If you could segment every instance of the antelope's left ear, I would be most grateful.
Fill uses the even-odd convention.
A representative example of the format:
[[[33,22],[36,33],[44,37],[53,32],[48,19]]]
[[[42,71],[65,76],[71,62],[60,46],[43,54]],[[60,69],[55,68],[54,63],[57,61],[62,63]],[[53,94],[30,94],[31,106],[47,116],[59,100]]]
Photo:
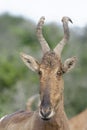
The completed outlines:
[[[27,67],[31,69],[32,71],[37,72],[39,68],[39,64],[37,60],[33,57],[24,53],[20,53],[21,58],[23,61],[27,66]]]
[[[76,57],[74,57],[67,59],[64,63],[62,69],[63,73],[69,72],[72,68],[73,69],[76,63],[77,59]]]

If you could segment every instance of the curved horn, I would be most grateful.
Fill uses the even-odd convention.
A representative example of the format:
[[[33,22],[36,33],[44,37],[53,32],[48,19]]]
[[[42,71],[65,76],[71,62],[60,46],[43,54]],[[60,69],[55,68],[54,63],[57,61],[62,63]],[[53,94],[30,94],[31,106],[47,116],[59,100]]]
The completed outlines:
[[[69,38],[69,31],[68,22],[69,20],[72,24],[73,23],[71,19],[68,17],[63,17],[62,19],[64,31],[64,37],[63,38],[58,44],[55,48],[54,51],[57,55],[61,56],[61,53],[66,43],[68,42]]]
[[[45,17],[41,17],[37,25],[36,32],[37,36],[42,48],[42,50],[44,54],[49,51],[50,51],[50,48],[48,44],[43,36],[42,31],[42,27],[44,23]]]

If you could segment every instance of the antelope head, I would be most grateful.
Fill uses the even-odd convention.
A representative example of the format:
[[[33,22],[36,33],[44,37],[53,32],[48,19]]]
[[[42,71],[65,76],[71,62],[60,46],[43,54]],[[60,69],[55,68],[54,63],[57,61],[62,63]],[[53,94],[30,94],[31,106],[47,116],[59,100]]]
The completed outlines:
[[[62,19],[64,32],[64,36],[63,38],[54,49],[53,51],[51,50],[42,33],[42,27],[44,23],[45,18],[43,17],[41,17],[38,23],[36,31],[37,37],[41,45],[43,53],[43,56],[41,62],[38,62],[36,59],[29,55],[22,53],[21,52],[21,57],[25,64],[33,71],[37,72],[40,78],[40,97],[41,103],[39,109],[39,114],[41,118],[45,120],[50,119],[54,116],[58,108],[59,104],[62,99],[63,93],[63,82],[62,75],[67,72],[71,70],[75,65],[76,61],[76,57],[73,57],[68,59],[63,63],[62,64],[61,58],[61,54],[65,44],[68,42],[69,38],[69,34],[68,21],[72,22],[70,18],[68,17],[63,17]]]

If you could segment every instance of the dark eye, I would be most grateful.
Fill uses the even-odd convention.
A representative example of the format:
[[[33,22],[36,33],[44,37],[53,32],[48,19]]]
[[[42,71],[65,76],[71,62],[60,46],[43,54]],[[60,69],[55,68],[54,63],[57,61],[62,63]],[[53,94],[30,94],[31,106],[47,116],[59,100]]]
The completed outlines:
[[[40,69],[38,73],[41,77],[42,74],[42,71]]]
[[[57,71],[57,76],[60,76],[61,75],[61,71]]]

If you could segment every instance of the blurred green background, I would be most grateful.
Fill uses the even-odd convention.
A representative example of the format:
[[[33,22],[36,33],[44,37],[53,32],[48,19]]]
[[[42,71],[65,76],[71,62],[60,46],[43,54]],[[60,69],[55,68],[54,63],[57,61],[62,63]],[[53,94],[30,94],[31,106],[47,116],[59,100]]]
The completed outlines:
[[[29,97],[39,92],[39,84],[38,75],[28,69],[21,60],[19,55],[21,51],[31,55],[35,57],[39,60],[40,60],[42,56],[40,44],[39,43],[36,36],[36,25],[32,20],[28,20],[21,17],[18,17],[12,16],[8,14],[4,14],[0,16],[0,117],[6,114],[8,114],[16,111],[21,109],[25,109],[26,105],[26,103]],[[87,25],[83,28],[75,27],[72,26],[71,30],[70,28],[70,33],[71,37],[69,42],[64,49],[62,56],[63,61],[67,58],[74,56],[77,56],[78,60],[78,62],[75,68],[72,72],[69,73],[64,75],[65,87],[64,93],[65,99],[65,110],[69,118],[73,116],[87,108]],[[63,35],[62,24],[60,25],[56,23],[49,23],[44,25],[43,32],[45,37],[49,44],[51,48],[54,48],[56,45],[61,39]]]

